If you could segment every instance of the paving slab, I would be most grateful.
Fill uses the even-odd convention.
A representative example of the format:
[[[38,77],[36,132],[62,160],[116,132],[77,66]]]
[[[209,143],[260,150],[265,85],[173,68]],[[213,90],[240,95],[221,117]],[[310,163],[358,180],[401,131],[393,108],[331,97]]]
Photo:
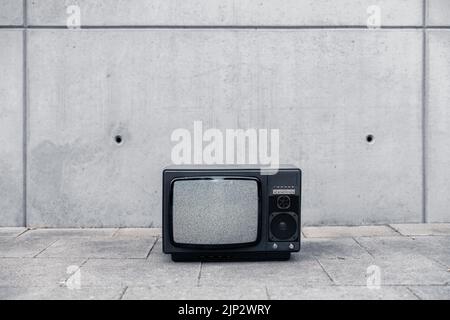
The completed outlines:
[[[426,300],[450,300],[450,286],[446,285],[448,286],[409,286],[409,289],[420,298]]]
[[[20,237],[16,238],[4,237],[0,237],[0,258],[14,257],[19,258],[23,258],[27,257],[30,258],[36,256],[55,242],[56,240],[51,238],[29,239],[23,239]]]
[[[333,280],[336,285],[359,285],[363,286],[367,285],[368,281],[375,280],[378,274],[380,275],[380,285],[444,285],[450,282],[450,273],[447,268],[424,256],[405,252],[401,255],[393,254],[382,256],[372,259],[348,259],[344,260],[334,259],[319,259],[321,264]]]
[[[252,287],[260,285],[270,286],[271,285],[280,285],[280,283],[288,283],[292,285],[302,286],[309,285],[328,285],[332,283],[317,261],[310,258],[300,256],[289,261],[275,262],[239,262],[217,263],[203,263],[200,276],[199,283],[202,286],[214,287],[218,286],[237,287],[244,291],[246,287]]]
[[[70,258],[66,259],[46,259],[24,258],[0,258],[0,287],[53,287],[63,284],[84,261],[83,259]]]
[[[301,251],[297,255],[309,257],[336,259],[359,258],[370,258],[370,253],[362,247],[352,238],[332,238],[324,239],[314,238],[312,239],[308,238],[306,239],[302,239],[301,246]]]
[[[163,286],[176,285],[182,287],[191,287],[197,285],[201,265],[199,262],[181,263],[176,263],[171,260],[170,256],[162,253],[161,243],[159,240],[153,248],[151,253],[147,260],[139,259],[91,259],[82,267],[83,285],[90,286]]]
[[[146,259],[156,240],[156,238],[137,239],[123,239],[101,238],[84,239],[82,238],[73,238],[71,239],[61,239],[53,244],[38,256],[40,258],[58,257],[56,258],[69,257],[97,258],[124,259],[137,258]]]
[[[381,237],[375,238],[365,237],[357,238],[356,240],[373,255],[377,257],[387,254],[397,255],[401,256],[405,254],[411,254],[415,253],[436,261],[445,266],[450,266],[450,237],[446,236],[421,236],[419,237]]]
[[[391,224],[390,226],[401,234],[405,236],[426,236],[441,235],[445,235],[450,236],[450,223],[424,223],[420,224]]]
[[[165,264],[152,262],[138,259],[91,259],[82,267],[81,271],[83,282],[83,286],[162,286],[171,285],[190,288],[197,285],[200,263],[174,263],[168,260]]]
[[[355,300],[392,300],[396,299],[407,300],[414,300],[418,298],[405,287],[400,286],[382,287],[378,289],[373,288],[369,288],[365,286],[321,286],[315,287],[293,286],[275,286],[273,287],[268,287],[268,294],[271,300]]]
[[[325,226],[321,227],[305,227],[301,229],[306,238],[332,238],[368,236],[395,236],[399,234],[393,230],[393,229],[387,226]]]
[[[265,300],[268,298],[265,286],[243,288],[239,287],[217,287],[195,286],[187,288],[188,287],[172,286],[156,286],[152,287],[129,287],[124,294],[123,299],[128,300],[150,299],[163,300],[169,299],[192,300]]]
[[[27,230],[27,228],[21,227],[4,227],[0,228],[0,237],[16,237],[18,236]]]
[[[70,289],[64,286],[48,287],[0,287],[0,299],[3,300],[115,300],[120,299],[126,288],[114,288],[90,287],[75,289],[76,288]]]

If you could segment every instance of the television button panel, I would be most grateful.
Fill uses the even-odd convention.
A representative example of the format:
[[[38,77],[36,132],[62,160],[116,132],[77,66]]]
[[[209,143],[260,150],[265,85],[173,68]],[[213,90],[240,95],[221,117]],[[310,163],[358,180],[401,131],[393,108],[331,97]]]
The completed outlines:
[[[272,194],[275,195],[295,195],[296,193],[295,187],[293,186],[275,186],[272,191]]]

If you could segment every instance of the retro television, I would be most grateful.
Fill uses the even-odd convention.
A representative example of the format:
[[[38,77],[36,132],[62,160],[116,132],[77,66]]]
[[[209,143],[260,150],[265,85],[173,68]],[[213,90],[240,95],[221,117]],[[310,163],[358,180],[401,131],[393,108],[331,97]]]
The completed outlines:
[[[246,260],[288,260],[292,252],[300,251],[301,201],[301,170],[292,166],[281,166],[277,171],[247,166],[171,166],[163,170],[163,204],[162,209],[163,231],[163,252],[171,255],[174,261]]]

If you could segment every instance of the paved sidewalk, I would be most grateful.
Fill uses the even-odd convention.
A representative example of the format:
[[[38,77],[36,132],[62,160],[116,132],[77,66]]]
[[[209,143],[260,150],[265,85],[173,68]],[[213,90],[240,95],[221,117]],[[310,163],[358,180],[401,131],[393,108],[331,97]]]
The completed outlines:
[[[302,251],[286,262],[176,263],[161,252],[160,229],[50,229],[0,228],[0,299],[337,299],[450,299],[450,224],[405,225],[349,227],[311,227],[303,229]]]

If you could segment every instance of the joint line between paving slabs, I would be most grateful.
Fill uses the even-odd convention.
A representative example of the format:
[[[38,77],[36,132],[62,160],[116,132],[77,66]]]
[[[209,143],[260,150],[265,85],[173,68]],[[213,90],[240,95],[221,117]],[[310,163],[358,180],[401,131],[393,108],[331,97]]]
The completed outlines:
[[[28,228],[25,229],[25,230],[18,234],[15,238],[16,239],[20,237],[29,231],[31,230]]]
[[[392,230],[397,234],[401,236],[405,236],[398,231],[400,230],[398,230],[391,225],[389,224],[385,225]]]
[[[265,292],[268,299],[269,300],[271,300],[270,294],[267,286],[265,286]]]
[[[418,295],[408,286],[406,286],[406,289],[412,294],[419,300],[422,300],[422,298]]]
[[[358,244],[359,248],[360,247],[365,251],[373,258],[375,258],[371,252],[364,246],[354,237],[351,238]]]
[[[122,291],[119,297],[119,300],[122,300],[129,287],[127,285]]]
[[[63,281],[65,282],[61,283],[65,285],[76,273],[80,271],[83,266],[88,262],[89,258],[88,258],[84,260],[73,273],[70,274],[68,278]]]
[[[326,270],[322,264],[319,260],[320,259],[316,258],[315,259],[322,269],[327,276],[334,285],[336,284],[334,280],[331,276]]]
[[[36,258],[45,251],[61,239],[58,239],[54,241],[53,242],[38,253],[34,256],[32,257],[35,258]]]
[[[201,286],[200,285],[201,276],[202,272],[203,262],[200,262],[199,271],[197,279],[197,287]]]
[[[147,260],[149,257],[155,246],[159,240],[159,237],[157,237],[155,241],[153,243],[148,253],[147,254],[145,259]]]

